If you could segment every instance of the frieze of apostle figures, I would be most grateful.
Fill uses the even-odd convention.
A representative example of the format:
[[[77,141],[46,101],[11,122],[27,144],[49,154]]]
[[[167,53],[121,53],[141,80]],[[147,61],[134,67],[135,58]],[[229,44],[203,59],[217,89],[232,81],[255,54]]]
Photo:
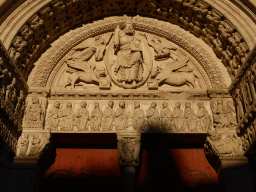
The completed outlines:
[[[173,102],[163,101],[159,110],[156,102],[148,102],[142,105],[139,101],[125,103],[125,101],[115,101],[109,100],[108,102],[94,101],[95,102],[87,101],[81,101],[80,103],[67,101],[61,103],[58,101],[50,102],[51,106],[48,110],[45,129],[52,131],[104,131],[102,132],[110,131],[135,130],[139,132],[149,131],[163,131],[167,132],[180,131],[184,132],[189,131],[207,131],[212,129],[212,121],[208,111],[204,106],[204,102],[189,102],[185,101],[179,102]],[[113,109],[116,104],[117,108]],[[27,115],[31,118],[34,116]],[[38,103],[34,103],[34,105],[38,105]],[[35,111],[33,115],[37,114]],[[31,109],[28,106],[27,109]]]

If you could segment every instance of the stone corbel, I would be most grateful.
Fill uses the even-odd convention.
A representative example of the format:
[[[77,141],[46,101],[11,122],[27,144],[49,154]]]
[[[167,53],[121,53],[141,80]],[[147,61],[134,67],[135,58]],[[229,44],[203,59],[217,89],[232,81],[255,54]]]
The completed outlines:
[[[33,87],[29,89],[29,93],[26,100],[26,107],[23,120],[23,129],[37,129],[41,130],[44,129],[44,125],[46,113],[46,109],[48,104],[49,91],[50,92],[49,88],[39,88]]]
[[[205,151],[206,157],[218,174],[220,174],[221,170],[230,166],[234,163],[234,166],[236,166],[236,163],[242,162],[247,159],[244,155],[245,153],[243,149],[241,138],[237,136],[237,134],[235,130],[209,130],[207,134],[205,146]]]
[[[137,167],[139,163],[140,159],[141,138],[141,134],[137,132],[119,132],[121,133],[117,133],[117,137],[118,143],[117,142],[118,156],[119,162],[121,167],[130,166]]]

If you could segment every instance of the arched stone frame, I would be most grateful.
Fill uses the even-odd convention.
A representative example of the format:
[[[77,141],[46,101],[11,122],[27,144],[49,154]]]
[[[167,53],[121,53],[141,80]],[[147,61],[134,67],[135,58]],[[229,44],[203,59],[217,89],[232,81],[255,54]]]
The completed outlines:
[[[100,16],[109,16],[118,14],[122,13],[135,14],[139,14],[148,16],[156,18],[173,23],[179,25],[184,28],[184,25],[178,20],[173,19],[171,10],[174,8],[171,6],[176,6],[181,2],[175,1],[171,3],[164,4],[164,2],[158,2],[152,1],[153,11],[150,11],[150,9],[145,9],[144,5],[149,6],[150,2],[144,1],[137,2],[135,0],[129,3],[125,1],[118,1],[118,4],[112,4],[107,1],[103,4],[95,2],[95,6],[99,6],[100,13],[94,12],[90,13],[91,15],[71,24],[61,31],[61,33],[70,29],[74,25],[95,19],[100,18]],[[238,31],[240,36],[242,37],[241,42],[245,42],[250,51],[255,43],[255,39],[253,35],[251,35],[256,28],[252,20],[246,14],[242,14],[238,7],[233,4],[226,1],[217,2],[213,1],[205,0],[199,0],[192,3],[192,7],[196,4],[200,9],[200,6],[204,7],[204,6],[208,7],[208,10],[217,10],[218,14],[221,14],[221,20],[223,21],[227,20],[234,28],[234,32]],[[7,19],[2,25],[0,32],[0,37],[7,49],[11,47],[12,40],[18,35],[21,28],[25,25],[29,25],[28,20],[35,15],[38,15],[41,10],[48,6],[51,6],[55,3],[62,2],[64,1],[58,0],[52,1],[48,0],[44,1],[39,0],[37,1],[28,1],[22,5],[9,16],[10,19]],[[229,59],[225,58],[228,55],[220,55],[225,63],[229,62]],[[121,7],[125,4],[129,5],[125,11],[122,10],[125,8]],[[74,8],[80,7],[80,1],[78,1]],[[189,29],[190,33],[196,34],[193,30]],[[183,18],[183,13],[177,13]],[[237,57],[237,55],[235,54],[229,57]],[[32,63],[38,58],[33,58]],[[67,3],[62,5],[67,6]],[[28,72],[24,75],[27,76]],[[42,53],[42,50],[39,51]],[[67,14],[65,10],[65,14]],[[59,36],[59,34],[55,36]]]
[[[215,88],[226,88],[229,86],[230,82],[227,71],[220,61],[203,41],[194,37],[194,36],[175,25],[166,22],[148,18],[137,16],[134,19],[134,28],[137,30],[152,33],[171,41],[186,51],[198,61],[201,66],[196,66],[203,77],[208,89]],[[31,87],[51,87],[55,77],[61,66],[62,66],[65,59],[65,55],[74,47],[86,39],[105,32],[114,31],[117,24],[121,24],[125,22],[125,17],[110,17],[84,26],[68,33],[62,36],[51,45],[51,49],[50,47],[35,64],[35,67],[29,77],[28,82]]]

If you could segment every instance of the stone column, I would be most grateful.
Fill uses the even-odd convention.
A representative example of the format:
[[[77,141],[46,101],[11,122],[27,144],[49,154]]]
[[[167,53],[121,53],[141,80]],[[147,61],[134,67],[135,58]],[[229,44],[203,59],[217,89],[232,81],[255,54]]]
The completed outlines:
[[[29,93],[26,99],[26,107],[23,119],[22,129],[22,133],[18,139],[17,145],[15,153],[15,157],[10,159],[10,162],[6,169],[5,184],[4,182],[3,191],[10,192],[30,192],[38,191],[39,182],[41,177],[48,166],[48,164],[52,150],[50,139],[51,134],[49,130],[45,130],[44,126],[48,95],[50,89],[44,88],[30,88]]]
[[[121,171],[123,178],[123,187],[124,187],[123,191],[126,192],[132,192],[136,191],[137,180],[138,174],[138,165],[140,160],[141,134],[136,132],[119,132],[121,133],[117,133],[117,137],[118,143],[117,142],[118,155],[120,166]]]

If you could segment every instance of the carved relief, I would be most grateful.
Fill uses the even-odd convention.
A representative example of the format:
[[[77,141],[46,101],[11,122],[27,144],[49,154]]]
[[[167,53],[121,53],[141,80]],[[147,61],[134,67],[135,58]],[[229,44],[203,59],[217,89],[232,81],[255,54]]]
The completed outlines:
[[[118,139],[117,147],[118,149],[118,156],[119,162],[121,166],[125,166],[129,165],[132,166],[136,166],[139,164],[140,156],[140,148],[141,144],[140,142],[140,138],[127,137],[129,138],[124,138]]]
[[[76,118],[76,123],[78,131],[83,131],[88,130],[89,113],[90,112],[86,109],[87,103],[85,102],[81,102],[81,108],[77,110],[76,114],[77,120]]]
[[[148,122],[149,129],[152,129],[159,130],[160,126],[160,117],[159,112],[156,108],[157,104],[156,102],[152,102],[149,109],[146,110],[147,124]]]
[[[23,132],[20,138],[19,138],[17,150],[16,155],[19,156],[40,156],[41,154],[41,153],[45,147],[50,141],[49,142],[50,137],[50,133],[42,132],[34,132],[30,133],[26,132]]]
[[[197,116],[199,119],[199,126],[201,130],[205,131],[210,130],[211,126],[211,120],[210,116],[208,112],[204,107],[204,104],[201,102],[199,102],[198,105]]]
[[[191,108],[191,104],[190,102],[186,102],[185,104],[184,117],[186,121],[187,127],[188,125],[188,130],[192,131],[196,131],[197,130],[197,126],[198,122],[197,121],[197,117],[193,110]]]
[[[116,116],[115,121],[115,128],[117,131],[120,130],[126,130],[128,127],[128,121],[129,115],[127,111],[126,110],[125,102],[124,101],[120,101],[119,103],[119,107],[116,111],[115,116]]]
[[[113,48],[109,48],[106,53],[107,55],[106,61],[107,69],[109,73],[112,80],[120,86],[124,88],[135,88],[145,83],[149,75],[149,71],[152,67],[152,63],[151,59],[146,57],[149,56],[148,50],[145,46],[145,36],[144,38],[140,35],[139,35],[137,31],[134,31],[132,19],[127,17],[125,25],[125,29],[121,30],[118,24],[115,30],[115,35],[111,45],[113,44]],[[113,55],[112,50],[113,49],[114,53],[116,56]]]
[[[102,128],[103,131],[109,131],[113,130],[113,126],[115,117],[115,112],[113,108],[114,104],[114,102],[112,101],[108,101],[108,106],[104,111],[103,115]]]
[[[180,109],[181,105],[181,103],[180,102],[176,102],[175,105],[175,107],[173,111],[173,116],[174,130],[180,131],[183,130],[184,126],[184,115],[182,109]]]
[[[101,110],[98,102],[94,102],[94,108],[91,113],[91,122],[90,120],[91,126],[91,130],[94,131],[100,131],[102,121],[102,117],[103,115],[102,110]]]
[[[23,124],[23,128],[38,128],[42,129],[43,128],[43,124],[45,116],[44,110],[43,109],[41,105],[40,103],[39,105],[39,99],[35,97],[33,97],[32,100],[32,104],[31,104],[26,107],[24,120]]]
[[[163,102],[162,105],[163,108],[162,109],[160,112],[161,124],[161,129],[165,131],[172,130],[173,130],[173,115],[171,110],[169,109],[168,104],[167,102]]]
[[[150,76],[156,79],[159,86],[163,84],[165,84],[173,86],[178,86],[187,85],[191,88],[200,88],[198,77],[193,72],[194,69],[189,67],[187,64],[189,60],[188,58],[184,58],[186,59],[175,61],[170,61],[162,62],[157,68],[153,68],[155,69]]]
[[[241,138],[237,136],[238,135],[234,132],[223,132],[213,131],[209,131],[208,134],[205,146],[206,151],[206,155],[208,153],[210,153],[217,156],[242,156],[244,155],[244,151],[243,151]]]
[[[29,144],[29,134],[22,134],[20,138],[19,139],[19,145],[18,147],[19,151],[19,155],[22,156],[26,156],[27,151]]]
[[[133,125],[133,129],[134,129],[138,131],[143,130],[145,128],[146,124],[146,119],[145,115],[144,110],[140,108],[140,103],[138,102],[134,102],[134,108],[131,115]]]
[[[60,103],[59,101],[55,101],[54,106],[54,108],[50,109],[48,113],[47,124],[48,129],[53,130],[51,131],[56,131],[58,130],[58,126],[60,121],[61,115]]]
[[[65,131],[72,131],[73,129],[75,117],[75,114],[72,108],[72,104],[71,102],[67,102],[66,104],[66,108],[62,109],[61,113],[60,117],[61,115],[60,124],[60,130]]]
[[[227,102],[225,106],[223,103],[223,100],[219,99],[216,100],[212,100],[211,103],[211,107],[213,114],[214,127],[218,129],[225,128],[235,128],[237,123],[236,124],[236,119],[234,115],[233,107],[231,102]],[[216,104],[217,102],[217,106]]]

